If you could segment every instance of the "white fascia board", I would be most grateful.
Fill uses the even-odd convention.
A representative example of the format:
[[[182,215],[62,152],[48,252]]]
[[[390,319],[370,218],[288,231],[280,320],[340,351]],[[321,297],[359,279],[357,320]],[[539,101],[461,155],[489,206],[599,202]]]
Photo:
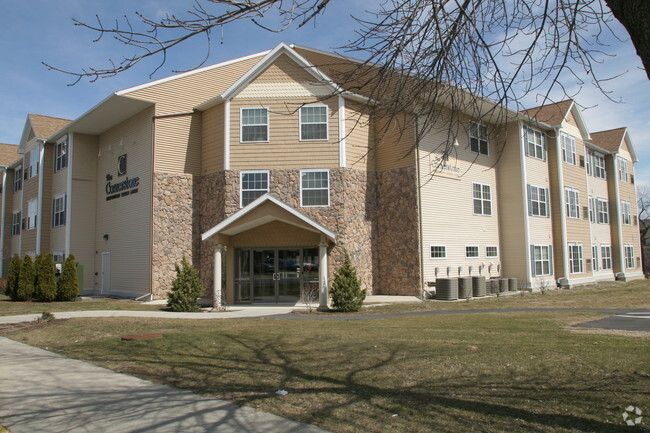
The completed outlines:
[[[343,55],[322,50],[301,45],[297,44],[290,44],[289,47],[300,49],[327,56],[338,58],[347,61],[359,64],[365,64],[368,63],[362,60],[349,57]]]
[[[585,141],[584,143],[585,145],[586,146],[590,148],[606,155],[609,155],[615,153],[608,150],[606,150],[590,142]]]
[[[314,228],[325,235],[333,241],[335,241],[336,237],[335,233],[327,229],[313,220],[275,197],[269,193],[266,193],[255,200],[239,211],[215,226],[211,229],[203,233],[201,237],[202,241],[205,241],[231,224],[235,222],[261,205],[266,202],[269,201],[275,204]]]
[[[634,163],[639,162],[633,143],[631,137],[630,137],[628,128],[626,126],[625,131],[623,137],[623,141],[625,141],[627,145],[628,149]]]
[[[25,124],[19,145],[17,151],[18,154],[22,154],[26,153],[26,146],[28,145],[28,141],[29,133],[31,129],[31,123],[28,116],[26,121]]]
[[[154,81],[136,86],[118,91],[114,94],[123,95],[140,90],[156,85],[193,75],[198,73],[207,71],[250,59],[268,54],[269,50],[241,57],[216,64],[189,71],[174,75]]]
[[[214,97],[213,97],[202,103],[194,107],[194,110],[199,111],[205,111],[226,101],[226,99],[224,99],[222,95],[218,95]]]
[[[571,106],[567,113],[571,112],[576,120],[579,129],[584,139],[589,140],[591,139],[590,134],[583,117],[579,109],[573,100]]]

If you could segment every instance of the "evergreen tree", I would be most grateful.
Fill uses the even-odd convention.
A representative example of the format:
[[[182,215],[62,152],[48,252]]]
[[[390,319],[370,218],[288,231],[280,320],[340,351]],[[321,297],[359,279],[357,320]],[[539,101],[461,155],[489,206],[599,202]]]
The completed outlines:
[[[22,261],[18,278],[18,284],[16,292],[16,300],[21,301],[30,301],[34,294],[34,286],[35,274],[33,262],[30,256],[26,255]]]
[[[55,268],[52,255],[53,254],[49,253],[46,255],[37,256],[37,259],[35,263],[36,273],[35,299],[45,302],[50,302],[55,300],[57,296],[57,284],[55,278]]]
[[[197,304],[197,298],[201,296],[205,290],[201,282],[198,271],[188,263],[184,256],[180,266],[176,263],[175,268],[177,276],[172,283],[171,291],[169,294],[167,305],[172,311],[179,312],[188,312],[197,311],[199,308]]]
[[[78,296],[79,290],[79,286],[74,254],[70,254],[65,261],[57,287],[57,294],[56,298],[61,301],[73,301]]]
[[[18,282],[22,260],[18,254],[14,254],[10,262],[7,273],[7,280],[6,295],[14,301],[18,299],[16,298],[18,286]]]
[[[348,254],[346,251],[343,265],[335,272],[334,279],[331,290],[332,304],[335,309],[342,312],[349,312],[358,311],[361,307],[365,299],[366,293],[361,287],[355,268],[352,264]]]

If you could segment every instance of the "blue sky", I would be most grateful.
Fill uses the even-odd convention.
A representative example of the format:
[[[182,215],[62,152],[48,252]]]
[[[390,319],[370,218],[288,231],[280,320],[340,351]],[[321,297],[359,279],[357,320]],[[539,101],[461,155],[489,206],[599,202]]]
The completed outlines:
[[[106,58],[119,58],[124,52],[108,39],[99,43],[92,43],[94,35],[73,25],[71,18],[92,22],[97,14],[109,20],[132,14],[136,9],[146,15],[160,18],[166,11],[191,8],[192,0],[113,0],[109,2],[104,0],[24,0],[1,2],[0,11],[5,18],[0,33],[0,57],[2,66],[0,74],[0,142],[18,144],[27,114],[34,113],[74,119],[115,91],[171,75],[177,70],[192,69],[205,54],[205,41],[198,40],[173,53],[164,67],[153,76],[149,77],[158,62],[146,62],[125,73],[91,83],[84,81],[71,87],[69,77],[46,69],[41,61],[73,69],[91,65],[106,65]],[[643,184],[650,185],[650,84],[630,42],[613,42],[613,51],[618,54],[599,67],[609,75],[626,74],[605,84],[610,99],[623,102],[614,103],[588,82],[580,88],[575,79],[566,78],[562,83],[570,92],[581,91],[575,99],[586,109],[583,114],[590,132],[628,126],[640,160],[636,167],[637,177]],[[361,0],[336,1],[314,24],[280,33],[267,32],[250,23],[242,23],[224,28],[222,44],[220,34],[213,35],[213,49],[206,65],[269,49],[282,41],[328,50],[344,44],[354,36],[354,24],[349,13],[360,13],[371,3]],[[523,101],[529,108],[539,104],[533,96]],[[562,100],[558,90],[551,95]]]

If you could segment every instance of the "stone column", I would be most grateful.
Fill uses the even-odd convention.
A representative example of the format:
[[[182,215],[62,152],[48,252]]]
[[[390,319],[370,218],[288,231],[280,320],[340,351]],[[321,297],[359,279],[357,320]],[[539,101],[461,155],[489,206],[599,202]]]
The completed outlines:
[[[216,245],[214,252],[214,280],[213,284],[212,305],[213,308],[220,308],[222,299],[222,257],[223,245]]]
[[[327,249],[328,245],[327,242],[321,242],[319,245],[319,304],[318,311],[325,311],[329,310],[328,303],[329,298],[328,285],[328,260]]]

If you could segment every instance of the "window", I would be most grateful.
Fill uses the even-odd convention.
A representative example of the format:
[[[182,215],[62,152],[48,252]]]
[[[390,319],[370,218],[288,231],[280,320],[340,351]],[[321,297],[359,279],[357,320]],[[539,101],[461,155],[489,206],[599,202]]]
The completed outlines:
[[[631,225],[631,213],[630,202],[626,201],[621,201],[622,215],[623,224],[626,225]]]
[[[478,258],[479,256],[479,246],[466,246],[466,258]]]
[[[626,245],[624,246],[625,254],[625,268],[628,269],[632,269],[635,267],[634,258],[634,246],[632,245]]]
[[[38,175],[40,155],[40,148],[36,148],[32,150],[31,150],[29,155],[30,161],[28,178],[30,178],[34,177]]]
[[[66,167],[67,167],[67,150],[68,146],[67,137],[56,143],[55,148],[55,164],[54,171],[56,172]]]
[[[269,137],[268,134],[269,121],[268,116],[268,110],[265,108],[241,108],[241,130],[240,132],[241,142],[268,142]]]
[[[546,159],[545,144],[544,136],[541,132],[525,126],[525,129],[526,155],[532,157],[544,160]]]
[[[588,203],[589,221],[592,223],[596,223],[595,204],[595,200],[592,196],[588,196]]]
[[[477,183],[473,183],[473,202],[474,214],[481,215],[491,215],[491,198],[490,185],[481,184]]]
[[[240,182],[241,187],[240,202],[240,206],[244,207],[269,191],[269,171],[242,171]]]
[[[489,258],[494,258],[498,257],[498,247],[496,246],[486,246],[486,257]]]
[[[433,259],[442,259],[446,258],[446,246],[442,245],[431,245],[430,248],[430,258]]]
[[[56,263],[64,262],[65,260],[65,256],[63,252],[52,252],[53,260]]]
[[[329,206],[329,170],[301,170],[301,206],[305,207],[314,206]]]
[[[22,166],[18,166],[15,170],[14,188],[14,192],[21,190],[22,188],[23,173]]]
[[[593,267],[593,271],[598,271],[599,269],[598,249],[598,247],[597,246],[592,244],[592,257]]]
[[[532,276],[545,276],[552,275],[553,271],[552,260],[552,247],[549,245],[531,245]]]
[[[623,181],[628,182],[628,175],[629,175],[628,171],[627,162],[624,158],[618,157],[618,162],[619,180]]]
[[[580,218],[579,199],[579,191],[572,188],[566,187],[565,191],[566,213],[568,218]]]
[[[562,155],[563,161],[569,164],[576,165],[575,141],[573,137],[565,134],[561,134],[562,148]]]
[[[601,245],[602,267],[603,270],[611,270],[612,268],[612,255],[611,246],[609,245]]]
[[[549,217],[549,197],[547,188],[530,185],[528,185],[528,214],[532,216],[536,216]]]
[[[19,235],[21,232],[21,211],[17,211],[13,213],[12,218],[12,235]]]
[[[30,230],[36,228],[37,212],[37,199],[33,199],[28,201],[28,216],[26,230]]]
[[[570,273],[575,274],[583,272],[583,263],[582,244],[576,243],[568,243],[569,265],[569,269]]]
[[[66,222],[66,195],[64,194],[55,197],[53,201],[53,227],[65,226]]]
[[[300,140],[328,140],[328,125],[327,106],[306,106],[300,108]]]
[[[471,151],[486,155],[488,155],[488,139],[487,128],[483,125],[479,124],[475,122],[470,122],[469,127],[469,131],[470,145]]]
[[[586,165],[587,173],[595,177],[605,179],[606,177],[605,162],[604,155],[590,150],[587,153]]]
[[[609,224],[609,222],[608,201],[603,199],[597,199],[597,211],[598,223],[601,224]]]

